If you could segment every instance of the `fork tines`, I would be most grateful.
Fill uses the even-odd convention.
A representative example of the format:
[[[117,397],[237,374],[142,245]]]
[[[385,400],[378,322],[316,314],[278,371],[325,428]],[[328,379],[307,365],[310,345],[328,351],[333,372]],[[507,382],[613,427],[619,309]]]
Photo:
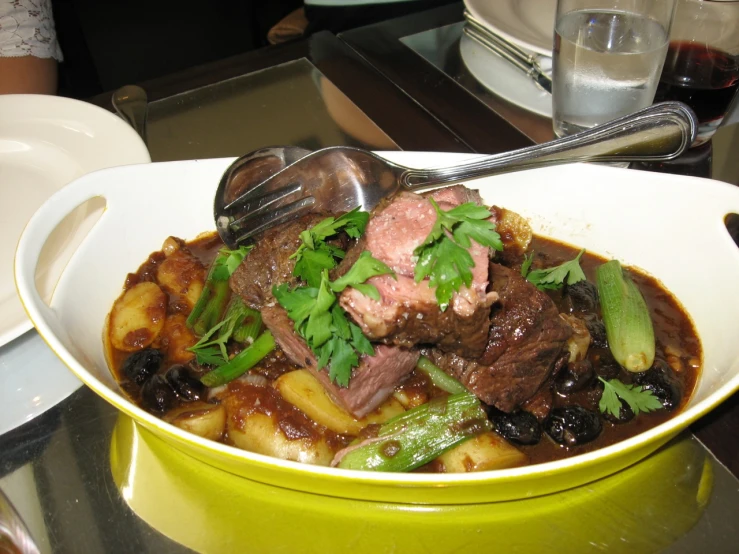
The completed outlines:
[[[316,201],[313,196],[306,196],[294,201],[274,207],[276,203],[301,190],[300,184],[295,183],[258,197],[247,199],[249,203],[245,205],[245,215],[233,220],[228,225],[235,238],[236,244],[242,244],[265,229],[299,217],[309,212]],[[241,198],[232,202],[228,207],[239,205]],[[256,207],[252,209],[252,201]]]

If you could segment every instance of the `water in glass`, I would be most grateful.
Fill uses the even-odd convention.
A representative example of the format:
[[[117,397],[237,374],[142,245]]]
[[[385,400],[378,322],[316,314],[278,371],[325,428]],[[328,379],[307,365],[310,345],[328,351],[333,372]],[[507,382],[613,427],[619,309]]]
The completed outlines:
[[[555,25],[554,64],[554,131],[559,136],[565,136],[633,112],[652,103],[668,44],[668,33],[661,23],[647,16],[612,10],[579,10],[563,14]]]

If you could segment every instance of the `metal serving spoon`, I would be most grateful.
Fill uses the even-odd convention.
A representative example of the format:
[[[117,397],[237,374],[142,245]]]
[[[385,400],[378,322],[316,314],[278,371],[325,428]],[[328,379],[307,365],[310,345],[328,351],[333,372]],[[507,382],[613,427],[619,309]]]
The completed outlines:
[[[331,147],[312,152],[298,147],[275,147],[258,150],[239,158],[225,171],[217,190],[214,205],[214,216],[219,233],[226,244],[233,248],[267,229],[310,212],[343,212],[360,205],[365,210],[371,210],[383,199],[402,189],[416,191],[502,173],[537,167],[574,162],[610,162],[657,161],[675,158],[688,148],[695,137],[697,126],[696,115],[686,105],[676,102],[665,102],[648,107],[635,113],[567,137],[534,146],[481,158],[469,163],[437,169],[414,169],[390,162],[368,151],[350,147]]]

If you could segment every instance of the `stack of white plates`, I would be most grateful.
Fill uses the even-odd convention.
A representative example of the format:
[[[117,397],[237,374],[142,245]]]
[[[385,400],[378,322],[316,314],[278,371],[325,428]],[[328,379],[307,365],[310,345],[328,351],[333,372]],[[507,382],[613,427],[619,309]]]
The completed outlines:
[[[33,328],[17,295],[13,275],[14,254],[18,240],[28,220],[45,200],[69,182],[89,172],[119,165],[147,163],[151,160],[146,146],[133,129],[116,116],[96,106],[72,99],[41,95],[6,95],[0,97],[0,435],[35,417],[73,392],[81,383],[59,360],[35,333],[25,333]],[[102,213],[103,205],[94,199],[80,207],[56,229],[47,243],[37,275],[37,286],[44,298],[50,299],[59,275],[83,238]],[[104,264],[116,252],[100,252],[100,263]]]
[[[464,4],[468,12],[490,32],[515,45],[528,51],[545,57],[542,61],[542,67],[551,59],[553,41],[556,0],[497,0],[493,2],[486,0],[465,0]],[[552,117],[551,95],[537,86],[532,79],[503,59],[467,36],[463,34],[460,45],[461,57],[467,68],[476,79],[493,93],[522,108],[546,117]]]

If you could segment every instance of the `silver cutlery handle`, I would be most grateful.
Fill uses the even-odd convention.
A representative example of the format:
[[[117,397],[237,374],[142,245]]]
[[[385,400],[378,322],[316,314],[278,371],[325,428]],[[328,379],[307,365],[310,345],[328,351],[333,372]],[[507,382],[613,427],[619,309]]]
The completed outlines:
[[[519,170],[566,163],[579,162],[663,161],[675,158],[685,151],[695,138],[697,127],[697,118],[690,108],[680,102],[666,102],[656,104],[629,115],[567,137],[521,149],[494,155],[466,164],[446,168],[426,169],[410,169],[402,172],[399,177],[401,184],[412,190],[424,189],[443,184],[451,184],[475,178]]]

